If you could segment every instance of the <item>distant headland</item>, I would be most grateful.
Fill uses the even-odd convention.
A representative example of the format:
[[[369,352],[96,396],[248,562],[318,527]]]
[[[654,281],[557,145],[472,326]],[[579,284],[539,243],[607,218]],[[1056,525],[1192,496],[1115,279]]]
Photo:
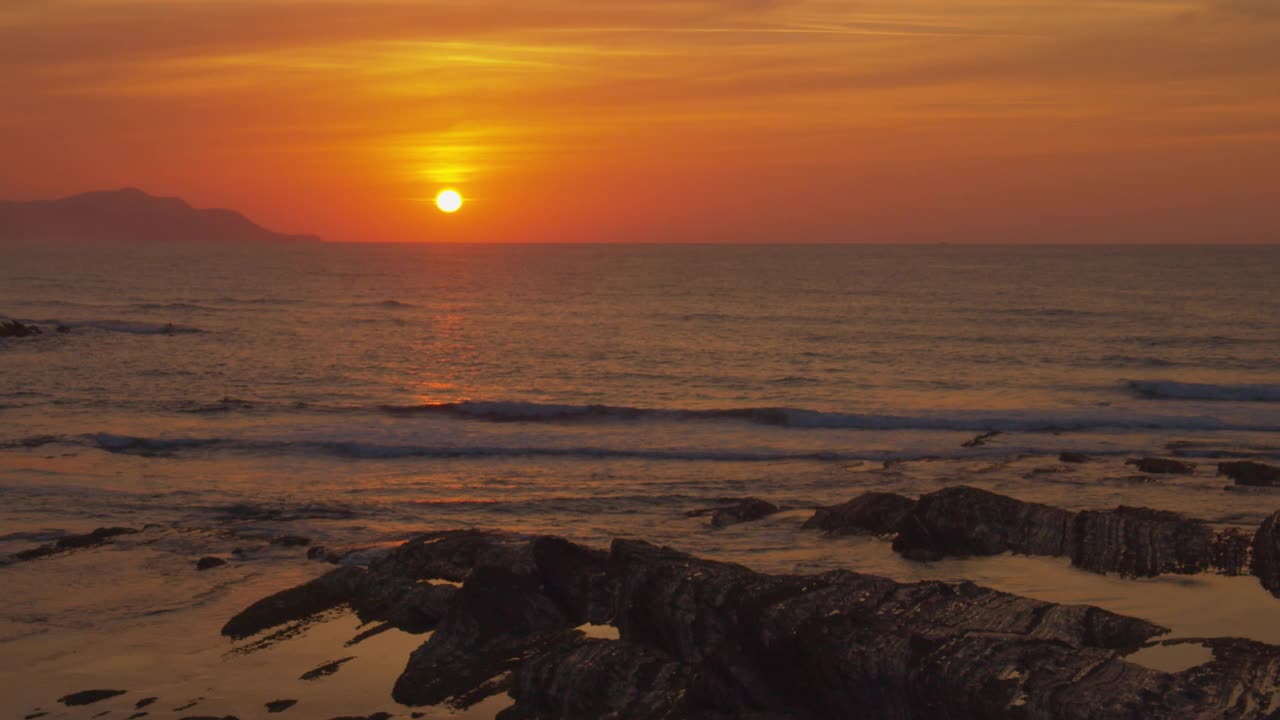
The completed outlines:
[[[192,243],[317,242],[321,240],[318,236],[277,233],[263,228],[236,211],[225,209],[196,209],[180,198],[154,196],[134,188],[89,192],[58,199],[24,202],[0,201],[0,242],[35,242],[58,241]]]

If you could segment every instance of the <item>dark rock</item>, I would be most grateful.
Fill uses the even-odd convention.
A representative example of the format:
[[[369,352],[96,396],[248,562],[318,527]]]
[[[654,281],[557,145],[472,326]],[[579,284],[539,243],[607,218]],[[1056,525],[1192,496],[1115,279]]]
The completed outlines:
[[[1229,476],[1237,485],[1256,486],[1280,486],[1280,468],[1256,462],[1246,461],[1218,463],[1218,474]]]
[[[198,705],[200,701],[204,699],[203,697],[199,697],[192,700],[181,706],[174,708],[173,712],[178,712],[189,709]]]
[[[369,564],[370,571],[385,575],[427,580],[439,579],[463,583],[474,568],[482,566],[505,567],[516,572],[532,572],[534,568],[530,536],[518,534],[477,530],[460,530],[430,533],[414,538]]]
[[[112,710],[104,710],[90,717],[95,718],[103,717],[110,714]]]
[[[1201,572],[1211,567],[1214,532],[1201,521],[1188,519],[1176,513],[1123,506],[1111,511],[1084,511],[1076,515],[1070,555],[1074,566],[1097,572],[1116,572],[1122,575],[1148,577],[1166,573],[1188,574]]]
[[[329,662],[321,665],[307,672],[300,676],[300,680],[314,680],[334,674],[345,664],[355,658],[352,656]]]
[[[234,716],[224,716],[220,717],[216,716],[186,716],[178,720],[238,720],[238,718]]]
[[[457,586],[419,581],[404,593],[384,611],[376,614],[376,617],[385,619],[399,629],[412,633],[424,633],[434,629],[447,613],[458,591]]]
[[[90,533],[64,536],[53,543],[16,553],[10,557],[15,560],[31,560],[77,549],[82,549],[103,544],[113,537],[129,534],[137,534],[140,530],[124,527],[97,528]]]
[[[158,698],[153,696],[154,697],[148,697],[141,699],[135,703],[135,709],[140,709],[148,706],[152,704],[158,700]]]
[[[961,447],[970,448],[983,446],[990,440],[1004,433],[1000,431],[990,431],[977,435],[972,439],[963,443]]]
[[[286,535],[277,537],[271,539],[270,544],[288,547],[300,547],[309,545],[312,541],[307,537],[295,535]]]
[[[766,576],[732,564],[710,562],[635,541],[614,541],[614,557],[621,566],[618,627],[623,640],[661,651],[675,660],[695,665],[702,675],[697,704],[731,714],[768,711],[819,717],[1005,717],[1007,710],[1027,705],[1025,717],[1108,716],[1140,693],[1134,689],[1155,674],[1117,659],[1115,649],[1134,648],[1163,629],[1145,622],[1086,607],[1056,605],[1000,593],[973,585],[936,583],[901,584],[882,578],[837,571],[818,576]],[[1108,694],[1071,713],[1053,711],[1065,687],[1097,672],[1107,679]]]
[[[1229,528],[1215,534],[1211,544],[1210,552],[1211,556],[1210,565],[1225,575],[1232,576],[1248,574],[1250,570],[1253,536],[1235,528]]]
[[[689,697],[693,683],[691,666],[673,661],[670,657],[635,644],[597,639],[581,639],[529,660],[516,671],[512,695],[517,702],[497,716],[498,720],[551,720],[555,718],[598,718],[603,717],[681,720],[690,716]]]
[[[830,535],[868,534],[879,535],[888,535],[896,532],[903,517],[915,507],[916,501],[894,493],[868,492],[842,504],[817,508],[814,515],[801,527],[820,529]]]
[[[324,546],[313,546],[307,549],[306,558],[310,560],[319,559],[325,559],[327,551]]]
[[[145,711],[141,711],[133,713],[129,716],[127,720],[138,720],[136,719],[149,716],[149,712]]]
[[[1072,516],[1070,512],[1044,505],[1024,502],[976,488],[956,486],[922,496],[899,524],[899,533],[893,544],[894,550],[912,559],[933,560],[948,556],[984,556],[1009,552],[1034,555],[1064,555],[1069,545]]]
[[[102,700],[125,694],[128,691],[122,690],[95,689],[77,692],[65,696],[58,699],[59,702],[67,706],[79,706],[86,705],[98,702]]]
[[[227,622],[221,630],[221,634],[234,638],[242,638],[274,626],[306,618],[314,614],[328,610],[350,601],[354,594],[356,585],[366,572],[360,567],[340,567],[303,585],[286,590],[254,603]]]
[[[389,720],[392,716],[386,712],[377,712],[366,716],[341,716],[330,719],[332,720]]]
[[[8,320],[6,321],[0,321],[0,338],[12,337],[19,338],[42,334],[42,330],[38,326],[32,325],[25,325],[15,320]]]
[[[265,703],[265,707],[269,713],[280,713],[294,706],[299,701],[292,699],[285,699],[283,700],[276,700]]]
[[[448,701],[456,707],[466,707],[509,688],[510,679],[507,673],[526,659],[580,636],[555,601],[543,593],[541,580],[535,574],[515,572],[507,567],[481,565],[471,571],[445,617],[429,640],[411,654],[407,667],[394,684],[393,699],[404,705],[435,705]]]
[[[573,626],[585,623],[604,624],[612,620],[616,596],[616,576],[608,553],[601,550],[586,548],[558,537],[542,537],[533,541],[531,549],[538,575],[543,584],[542,591],[554,600]]]
[[[206,556],[199,559],[196,563],[196,570],[201,571],[221,566],[227,564],[227,560],[214,556]]]
[[[1164,458],[1148,458],[1126,460],[1126,464],[1136,466],[1141,472],[1156,474],[1177,474],[1186,475],[1193,474],[1195,470],[1195,464]]]
[[[730,501],[716,506],[690,511],[685,516],[692,517],[710,516],[710,522],[713,527],[720,528],[739,523],[757,520],[781,511],[779,507],[771,503],[757,498],[745,498],[738,500]]]
[[[1280,529],[1280,510],[1270,516],[1261,524],[1254,537],[1252,552],[1252,571],[1259,579],[1262,585],[1276,597],[1280,597]]]
[[[1092,459],[1083,453],[1075,452],[1064,452],[1059,455],[1059,461],[1065,463],[1079,464],[1088,462]]]
[[[24,720],[34,720],[41,717],[45,716],[49,714],[47,711],[40,711],[24,715]]]
[[[810,576],[764,575],[739,565],[704,560],[639,541],[615,541],[608,557],[558,538],[524,538],[468,532],[435,534],[351,580],[350,587],[376,580],[381,589],[367,593],[381,607],[396,607],[399,582],[422,585],[421,573],[445,568],[466,578],[433,636],[413,653],[393,693],[404,704],[449,704],[459,710],[508,688],[517,702],[500,716],[506,720],[578,717],[685,717],[702,720],[850,717],[883,719],[920,718],[1240,718],[1266,718],[1280,683],[1280,648],[1236,640],[1209,640],[1213,660],[1174,675],[1131,664],[1122,658],[1166,629],[1092,607],[1058,605],[1002,593],[969,583],[905,583],[842,571]],[[1038,547],[1053,545],[1053,533],[1043,537],[1027,526],[1032,518],[1062,519],[1039,506],[965,488],[926,495],[910,514],[927,519],[950,503],[986,523],[985,546]],[[1122,508],[1083,525],[1100,524],[1123,539],[1142,526],[1159,546],[1185,544],[1183,534],[1199,537],[1193,522],[1168,514]],[[620,640],[587,639],[572,626],[605,598],[612,598]],[[1163,567],[1164,551],[1111,564]],[[437,543],[476,559],[476,565],[438,555]]]
[[[69,326],[58,324],[55,329],[57,333],[68,333],[72,330]]]

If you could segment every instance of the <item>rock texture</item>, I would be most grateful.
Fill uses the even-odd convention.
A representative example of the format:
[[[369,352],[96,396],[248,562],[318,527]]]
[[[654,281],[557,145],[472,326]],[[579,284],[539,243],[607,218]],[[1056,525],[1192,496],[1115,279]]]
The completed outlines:
[[[1225,574],[1241,574],[1249,566],[1250,540],[1236,529],[1215,531],[1203,522],[1170,512],[1122,506],[1112,510],[1073,512],[1036,503],[1030,503],[972,487],[954,486],[924,495],[917,501],[891,494],[868,493],[842,505],[819,509],[805,525],[834,533],[865,532],[881,535],[895,535],[893,549],[908,558],[928,562],[946,557],[986,556],[1004,553],[1069,557],[1076,567],[1100,573],[1115,573],[1129,577],[1147,577],[1170,573],[1187,574],[1216,570]]]
[[[1280,598],[1280,510],[1266,519],[1259,528],[1254,537],[1252,559],[1252,573],[1259,577],[1261,584],[1275,596]]]
[[[515,704],[500,715],[505,720],[593,717],[714,719],[905,718],[1271,718],[1280,680],[1280,648],[1239,640],[1207,640],[1213,660],[1180,673],[1164,673],[1127,662],[1123,656],[1166,631],[1154,624],[1087,606],[1065,606],[1002,593],[969,583],[906,583],[843,571],[812,575],[765,575],[736,564],[710,561],[640,541],[615,540],[608,554],[556,538],[464,531],[423,535],[364,568],[345,568],[275,597],[297,602],[294,608],[247,614],[260,626],[267,617],[292,616],[337,586],[353,599],[369,595],[363,584],[388,582],[379,598],[397,597],[403,585],[455,578],[462,583],[432,636],[413,653],[393,692],[398,703],[467,705],[508,690]],[[1046,510],[993,500],[974,517],[993,518],[983,546],[1039,546],[1057,541],[1021,524]],[[588,638],[575,628],[592,617],[606,617],[618,629],[618,640]]]

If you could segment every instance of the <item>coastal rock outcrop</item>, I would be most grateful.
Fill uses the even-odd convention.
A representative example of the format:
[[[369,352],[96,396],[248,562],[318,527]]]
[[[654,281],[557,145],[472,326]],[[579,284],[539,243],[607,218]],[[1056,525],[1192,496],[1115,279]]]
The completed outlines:
[[[728,501],[720,505],[689,511],[685,516],[692,517],[698,517],[709,516],[711,525],[716,528],[722,528],[730,525],[757,520],[778,513],[781,509],[772,503],[756,498],[744,498],[744,499]]]
[[[913,560],[932,561],[947,557],[985,556],[1005,553],[1069,557],[1075,567],[1099,573],[1116,573],[1129,577],[1148,577],[1167,573],[1188,574],[1214,570],[1227,574],[1241,574],[1249,565],[1250,539],[1235,528],[1215,531],[1203,522],[1170,512],[1122,506],[1114,509],[1076,512],[1024,501],[968,486],[954,486],[924,495],[917,501],[888,493],[867,493],[844,504],[818,509],[803,527],[823,529],[829,533],[863,532],[883,536],[894,535],[893,550]]]
[[[993,555],[1009,551],[1028,555],[1064,555],[1069,545],[1072,517],[1070,512],[1049,506],[1025,502],[987,491],[965,486],[955,486],[922,496],[911,511],[905,514],[899,525],[894,550],[912,559],[933,560],[948,556]]]
[[[1180,673],[1165,673],[1128,662],[1123,657],[1167,630],[1154,624],[1091,607],[1059,605],[1003,593],[968,583],[905,583],[841,570],[815,575],[766,575],[736,564],[710,561],[638,540],[615,540],[607,554],[558,538],[463,531],[421,536],[359,571],[417,582],[440,578],[438,571],[463,578],[434,634],[413,653],[393,692],[397,702],[414,705],[446,702],[461,708],[508,688],[516,702],[499,716],[506,720],[594,717],[807,719],[828,717],[1063,718],[1106,717],[1254,719],[1268,717],[1280,682],[1280,648],[1239,640],[1206,640],[1214,659]],[[990,535],[1006,545],[1048,542],[1018,524],[1019,519],[1043,511],[980,497],[981,512],[1014,522]],[[587,638],[575,627],[606,605],[619,639]]]
[[[1237,485],[1254,486],[1280,486],[1280,468],[1252,461],[1236,461],[1218,463],[1218,474],[1230,477]]]

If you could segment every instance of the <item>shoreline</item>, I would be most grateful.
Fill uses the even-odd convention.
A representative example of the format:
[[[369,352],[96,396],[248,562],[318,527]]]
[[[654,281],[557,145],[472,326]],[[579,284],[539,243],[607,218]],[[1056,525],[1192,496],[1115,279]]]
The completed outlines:
[[[307,558],[307,548],[274,543],[257,528],[228,528],[218,532],[152,524],[141,531],[0,568],[30,612],[19,609],[0,628],[0,641],[24,672],[8,671],[5,683],[19,689],[4,701],[23,716],[86,718],[110,709],[112,717],[147,711],[152,716],[260,717],[271,700],[299,700],[283,717],[327,718],[385,712],[394,717],[492,717],[512,701],[500,693],[461,713],[442,707],[407,707],[391,701],[391,687],[413,651],[432,636],[385,628],[351,647],[346,644],[378,623],[361,624],[351,610],[326,609],[327,615],[274,642],[262,643],[260,634],[237,646],[218,638],[218,629],[231,617],[272,594],[324,576],[335,565]],[[1200,639],[1231,636],[1280,645],[1280,629],[1271,621],[1277,601],[1253,577],[1203,573],[1130,578],[1072,568],[1071,559],[1009,553],[918,562],[897,556],[890,540],[866,535],[823,536],[813,531],[814,547],[903,569],[890,582],[973,582],[1035,601],[1094,605],[1125,616],[1140,617],[1170,630],[1125,657],[1150,671],[1180,672],[1209,660],[1213,652]],[[704,517],[705,532],[723,533],[774,544],[815,516],[813,509],[791,509],[714,529]],[[341,568],[371,568],[402,552],[406,546],[383,545],[350,552]],[[129,693],[81,707],[65,707],[56,700],[71,693],[108,687]],[[357,658],[331,674],[307,682],[299,679],[304,672],[348,656]],[[233,562],[201,572],[192,561],[211,553],[225,555]],[[144,696],[160,696],[165,704],[123,712]],[[797,547],[793,571],[803,573],[807,550]],[[528,543],[533,536],[498,532],[495,536]],[[174,710],[197,698],[200,703],[182,711]],[[466,535],[468,531],[446,531],[436,536]],[[466,584],[467,570],[450,582]],[[130,608],[113,616],[110,607]]]

